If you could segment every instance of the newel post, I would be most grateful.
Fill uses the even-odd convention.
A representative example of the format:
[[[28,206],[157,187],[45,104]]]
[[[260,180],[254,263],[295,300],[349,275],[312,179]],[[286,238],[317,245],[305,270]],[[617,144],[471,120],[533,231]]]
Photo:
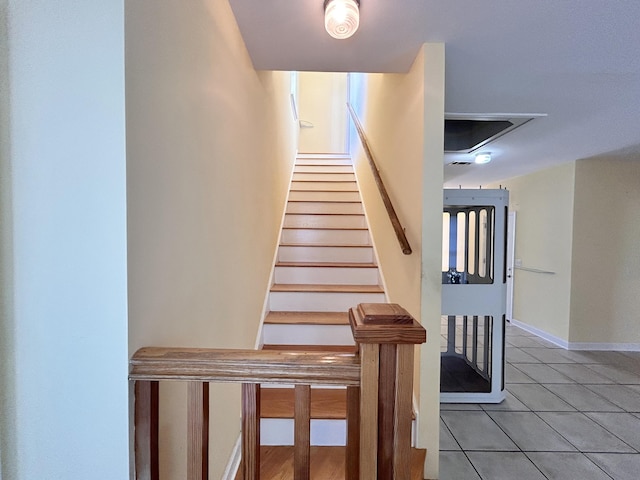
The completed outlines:
[[[354,338],[359,346],[361,361],[359,465],[359,480],[402,480],[410,478],[411,458],[411,433],[414,355],[415,345],[426,342],[426,330],[404,309],[396,304],[359,304],[357,308],[349,310],[350,322]]]

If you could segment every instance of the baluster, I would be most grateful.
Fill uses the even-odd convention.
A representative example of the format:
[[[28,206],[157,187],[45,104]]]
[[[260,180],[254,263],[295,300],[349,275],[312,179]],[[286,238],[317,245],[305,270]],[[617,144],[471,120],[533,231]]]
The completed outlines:
[[[347,439],[345,453],[346,479],[359,479],[360,451],[360,387],[347,387]]]
[[[187,480],[208,480],[208,461],[209,439],[209,384],[205,382],[189,382],[187,399],[188,403],[187,414],[187,432],[188,436],[187,451]]]
[[[310,476],[310,419],[311,397],[311,389],[309,385],[295,385],[294,425],[294,480],[309,480]]]
[[[243,480],[260,480],[260,384],[248,384],[246,383],[242,385],[242,454],[243,476]]]
[[[378,430],[378,385],[379,363],[379,344],[360,344],[361,358],[361,371],[360,428],[360,480],[366,480],[377,479]]]
[[[135,480],[159,480],[159,456],[158,443],[159,405],[159,385],[157,381],[140,381],[134,381],[135,404],[134,408],[135,450]]]
[[[410,478],[411,466],[411,436],[413,385],[414,351],[414,345],[397,345],[395,402],[394,423],[394,437],[395,453],[393,463],[394,479],[406,479]]]
[[[394,415],[395,407],[395,395],[396,355],[396,345],[392,344],[381,344],[380,350],[379,384],[378,405],[378,480],[392,480],[393,476],[393,465],[394,449],[395,445],[393,444],[395,421]]]

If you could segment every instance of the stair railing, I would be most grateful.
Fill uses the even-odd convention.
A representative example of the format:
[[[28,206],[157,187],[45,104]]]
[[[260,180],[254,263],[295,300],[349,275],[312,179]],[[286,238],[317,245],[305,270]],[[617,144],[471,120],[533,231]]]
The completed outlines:
[[[366,156],[370,165],[372,173],[393,228],[401,247],[402,251],[405,255],[410,255],[412,251],[403,227],[396,213],[381,176],[371,149],[362,125],[352,105],[347,103],[348,108],[353,122],[355,126]]]
[[[260,384],[295,384],[294,441],[294,480],[310,479],[310,394],[312,385],[339,385],[347,387],[347,430],[345,478],[366,480],[377,479],[410,479],[411,435],[414,345],[426,342],[426,331],[404,309],[394,304],[361,304],[350,312],[350,325],[359,349],[359,354],[318,353],[275,351],[146,347],[137,351],[130,360],[130,379],[134,385],[134,416],[135,480],[159,480],[159,381],[183,381],[188,383],[187,407],[187,480],[204,480],[208,478],[209,420],[209,382],[242,383],[242,479],[258,480],[260,476]]]

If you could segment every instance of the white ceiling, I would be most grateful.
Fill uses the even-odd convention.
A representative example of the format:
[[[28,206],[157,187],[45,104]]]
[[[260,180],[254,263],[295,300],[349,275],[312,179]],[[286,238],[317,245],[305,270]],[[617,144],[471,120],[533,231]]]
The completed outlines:
[[[609,153],[635,156],[640,162],[640,0],[361,0],[361,27],[352,39],[339,41],[328,36],[323,28],[323,0],[229,0],[255,67],[261,70],[280,70],[406,72],[423,42],[444,42],[446,46],[446,112],[459,113],[545,113],[546,117],[537,119],[493,142],[482,150],[492,152],[494,160],[487,166],[445,166],[445,181],[448,186],[475,186],[531,172],[551,165]],[[471,160],[470,154],[446,154],[445,163]]]

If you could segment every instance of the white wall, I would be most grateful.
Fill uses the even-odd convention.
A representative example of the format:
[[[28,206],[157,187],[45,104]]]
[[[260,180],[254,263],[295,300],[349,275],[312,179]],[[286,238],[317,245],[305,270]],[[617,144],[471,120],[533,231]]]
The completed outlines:
[[[12,296],[2,310],[3,342],[1,353],[3,369],[2,474],[3,480],[62,479],[122,479],[128,476],[128,429],[125,150],[123,1],[87,0],[31,1],[9,0],[8,33],[9,56],[8,74],[2,83],[2,292]]]
[[[296,126],[290,108],[290,74],[282,72],[255,72],[227,0],[162,1],[140,0],[126,3],[126,60],[129,262],[129,353],[145,345],[224,348],[253,348],[266,293],[294,155]],[[185,385],[161,389],[161,469],[169,479],[185,477]],[[211,394],[211,478],[219,478],[240,430],[239,389],[216,385]]]
[[[403,254],[373,180],[367,160],[354,132],[352,136],[356,169],[372,233],[390,300],[403,306],[416,318],[420,320],[427,330],[427,342],[421,349],[419,384],[420,411],[419,446],[428,449],[424,478],[437,478],[439,441],[439,378],[440,370],[439,347],[441,277],[443,149],[444,85],[444,46],[439,44],[426,44],[419,53],[408,74],[370,74],[365,76],[364,90],[354,86],[352,99],[361,119],[380,172],[413,251],[409,256]]]
[[[521,259],[523,267],[555,272],[554,275],[532,272],[518,269],[514,270],[514,319],[547,333],[564,342],[569,340],[569,328],[572,264],[571,259],[573,236],[573,219],[575,168],[575,163],[569,163],[560,166],[499,182],[510,191],[510,211],[517,211],[515,258]]]
[[[299,116],[304,125],[300,130],[298,152],[303,153],[320,153],[345,154],[347,145],[346,134],[348,126],[347,108],[348,90],[347,73],[317,72],[300,72],[297,74],[298,80],[298,104]]]
[[[10,175],[9,158],[10,154],[9,143],[9,89],[8,75],[2,74],[0,78],[0,251],[0,480],[2,480],[5,469],[3,465],[3,451],[8,452],[9,444],[9,423],[14,414],[9,412],[10,398],[13,394],[10,385],[9,375],[13,368],[13,359],[11,354],[13,350],[13,336],[10,328],[13,324],[12,305],[12,257],[11,230],[8,226],[12,224],[11,209]],[[0,0],[0,72],[8,72],[8,59],[7,0]],[[7,473],[4,478],[9,478]]]
[[[640,348],[640,251],[639,247],[640,229],[640,155],[625,157],[616,157],[587,159],[576,162],[574,227],[572,265],[570,342],[575,343],[592,343],[609,344],[611,348]]]

